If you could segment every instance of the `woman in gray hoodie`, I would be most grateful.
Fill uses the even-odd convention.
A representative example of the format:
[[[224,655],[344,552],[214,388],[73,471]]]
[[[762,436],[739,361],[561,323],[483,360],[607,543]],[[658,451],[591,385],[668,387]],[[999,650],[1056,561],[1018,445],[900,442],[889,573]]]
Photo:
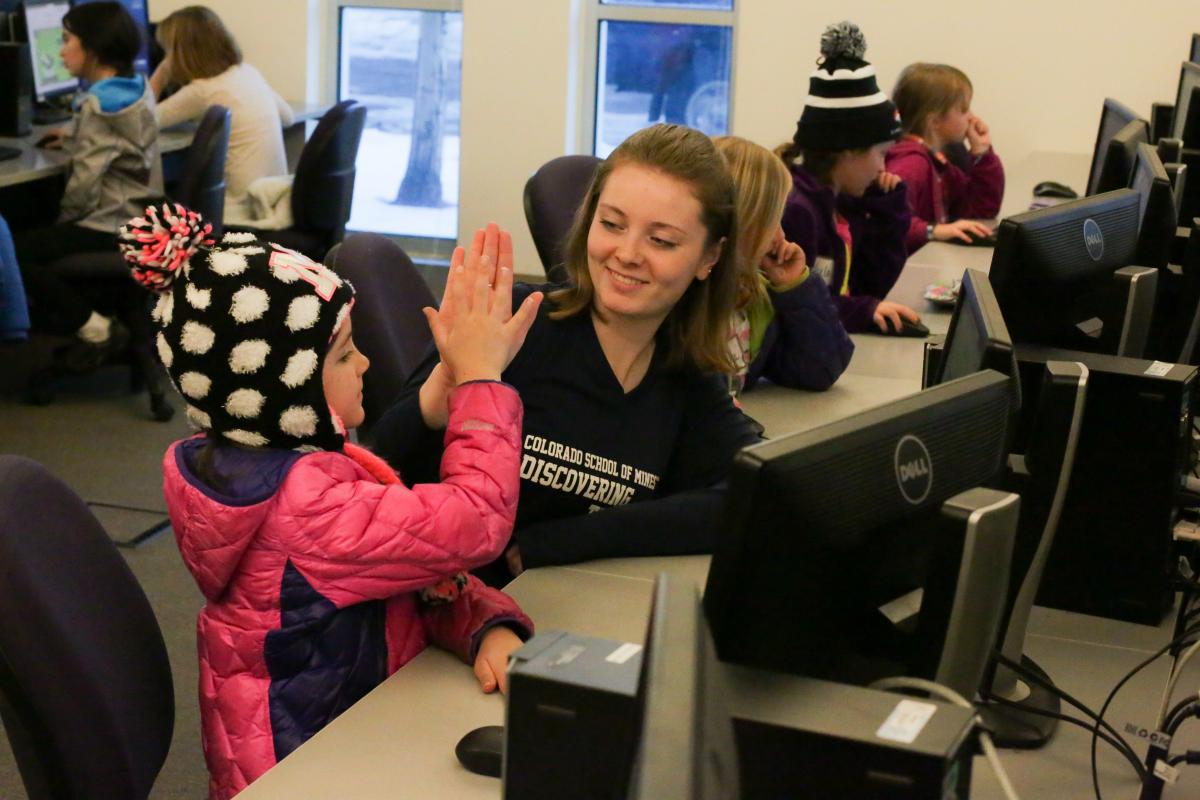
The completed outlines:
[[[135,73],[132,65],[140,47],[140,34],[135,22],[119,2],[96,2],[73,7],[63,18],[62,61],[71,74],[86,81],[90,88],[77,98],[74,118],[68,129],[54,131],[42,146],[61,147],[71,156],[68,179],[57,222],[49,227],[23,232],[15,237],[17,259],[34,314],[35,328],[77,338],[65,355],[65,366],[80,371],[92,370],[128,343],[129,333],[119,322],[97,312],[85,292],[53,271],[53,261],[76,252],[114,251],[118,227],[164,193],[153,96],[145,77]]]

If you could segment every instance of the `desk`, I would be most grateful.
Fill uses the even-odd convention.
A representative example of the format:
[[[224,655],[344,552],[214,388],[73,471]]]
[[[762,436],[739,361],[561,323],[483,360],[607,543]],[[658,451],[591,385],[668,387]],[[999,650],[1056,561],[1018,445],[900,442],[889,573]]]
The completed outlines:
[[[16,185],[66,173],[68,158],[62,151],[38,149],[33,145],[44,133],[60,125],[36,126],[28,137],[0,137],[0,145],[20,148],[23,152],[16,158],[0,162],[0,188]],[[306,123],[320,117],[329,107],[324,105],[291,103],[296,121],[284,131],[286,149],[289,155],[289,168],[294,169],[293,150],[297,158],[305,138]],[[194,124],[185,124],[160,131],[159,141],[160,151],[164,155],[185,149],[190,145],[195,128]]]

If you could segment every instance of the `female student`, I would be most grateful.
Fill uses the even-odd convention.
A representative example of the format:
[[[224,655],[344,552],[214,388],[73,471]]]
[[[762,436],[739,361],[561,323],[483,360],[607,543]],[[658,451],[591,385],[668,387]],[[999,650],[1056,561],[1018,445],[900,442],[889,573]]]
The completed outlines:
[[[119,2],[96,2],[73,7],[63,18],[63,42],[60,53],[67,71],[90,84],[87,92],[79,99],[71,128],[50,133],[44,146],[61,147],[71,156],[68,177],[56,225],[15,235],[16,255],[37,328],[77,338],[65,354],[64,366],[81,371],[91,370],[122,348],[130,336],[123,324],[97,312],[84,292],[52,271],[52,261],[75,252],[112,251],[118,226],[142,209],[148,198],[162,197],[162,175],[152,94],[145,79],[134,72],[133,63],[141,45],[137,25]]]
[[[482,691],[504,690],[507,657],[533,629],[512,599],[459,572],[487,563],[501,553],[511,533],[518,491],[522,408],[516,391],[498,381],[532,322],[541,295],[530,295],[514,315],[511,310],[512,264],[502,262],[496,279],[479,262],[499,260],[496,243],[465,260],[461,248],[452,259],[453,287],[434,326],[435,338],[456,379],[438,411],[448,420],[441,482],[407,487],[380,459],[346,441],[347,431],[363,422],[362,379],[369,365],[352,340],[353,287],[319,264],[246,233],[228,233],[217,246],[208,237],[211,229],[197,214],[166,205],[128,223],[122,245],[138,282],[161,293],[153,313],[159,356],[188,405],[188,416],[202,433],[172,444],[164,458],[164,492],[181,555],[207,600],[197,622],[202,732],[212,800],[229,799],[433,642],[473,664]]]
[[[919,321],[918,313],[900,304],[883,300],[900,273],[907,256],[905,241],[911,218],[902,181],[884,170],[884,155],[901,132],[894,105],[879,91],[873,67],[862,59],[867,44],[855,25],[846,22],[828,27],[821,39],[822,59],[810,79],[810,89],[792,141],[777,151],[792,173],[794,185],[781,221],[786,238],[804,248],[812,268],[829,286],[847,332],[900,330],[901,320]]]
[[[750,389],[760,376],[790,388],[825,390],[833,384],[848,365],[854,347],[840,321],[826,284],[808,268],[803,249],[786,240],[779,222],[793,181],[788,170],[772,152],[741,137],[725,136],[713,140],[727,162],[737,188],[739,299],[731,320],[730,351],[738,371],[731,379],[734,390]]]
[[[992,147],[988,125],[970,111],[973,89],[971,82],[961,70],[945,64],[913,63],[903,70],[895,86],[893,98],[901,116],[904,136],[886,155],[887,169],[900,176],[908,187],[908,202],[913,214],[907,240],[910,254],[929,240],[971,242],[971,234],[982,236],[989,232],[989,227],[977,220],[997,217],[1005,188],[1003,165]],[[965,141],[970,154],[965,165],[956,165],[947,156],[948,149]]]
[[[286,175],[288,170],[281,129],[293,123],[292,110],[253,66],[244,62],[239,46],[217,15],[205,6],[188,6],[171,13],[158,25],[157,38],[167,54],[151,78],[151,85],[158,97],[169,84],[181,84],[182,88],[160,102],[157,111],[159,125],[169,127],[185,120],[199,119],[211,105],[223,105],[231,110],[231,125],[225,172],[226,186],[225,214],[227,219],[239,219],[247,216],[243,211],[249,185],[261,177]]]
[[[757,426],[734,407],[727,390],[729,317],[735,303],[737,235],[734,188],[726,166],[707,136],[677,125],[655,125],[633,134],[598,167],[565,247],[569,283],[551,289],[520,353],[502,376],[520,392],[526,410],[515,545],[486,577],[497,584],[526,567],[606,557],[710,552],[718,535],[722,493],[718,488],[739,448],[758,439]],[[441,398],[452,383],[452,373],[433,355],[416,371],[396,404],[372,430],[374,449],[413,479],[434,475],[445,434]],[[533,291],[533,287],[517,287],[516,298]]]

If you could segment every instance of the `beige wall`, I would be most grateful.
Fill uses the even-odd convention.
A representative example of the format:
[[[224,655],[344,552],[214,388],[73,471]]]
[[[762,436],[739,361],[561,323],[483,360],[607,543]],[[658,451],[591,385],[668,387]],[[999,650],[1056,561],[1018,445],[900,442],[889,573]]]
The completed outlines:
[[[836,6],[792,0],[739,0],[733,132],[770,146],[789,137],[800,110],[824,24],[844,17],[859,22],[868,38],[868,59],[877,65],[883,89],[889,90],[899,69],[913,60],[943,61],[961,67],[976,85],[975,110],[990,123],[998,153],[1011,164],[1038,150],[1085,152],[1091,149],[1102,98],[1112,95],[1147,115],[1151,101],[1172,101],[1180,61],[1186,56],[1191,30],[1200,30],[1196,0],[1154,0],[1133,4],[1120,0],[1020,0],[980,5],[910,0],[847,0]],[[525,179],[543,161],[567,151],[576,110],[567,100],[579,87],[571,79],[579,37],[596,35],[581,29],[582,0],[464,0],[462,184],[460,188],[460,238],[492,218],[513,230],[519,264],[538,265],[523,217],[521,192]],[[320,81],[334,66],[322,64],[330,0],[207,0],[239,37],[247,56],[286,98],[315,99],[329,87]],[[159,18],[188,0],[150,0],[153,17]]]

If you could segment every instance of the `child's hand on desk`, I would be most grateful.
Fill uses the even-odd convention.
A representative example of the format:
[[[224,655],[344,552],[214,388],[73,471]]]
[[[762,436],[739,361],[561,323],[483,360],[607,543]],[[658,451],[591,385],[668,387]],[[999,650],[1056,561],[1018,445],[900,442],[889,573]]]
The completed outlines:
[[[984,238],[990,235],[992,230],[989,226],[979,221],[967,219],[960,219],[953,222],[938,224],[933,227],[933,240],[940,241],[960,240],[969,244],[972,240],[972,234],[977,237]]]
[[[513,259],[511,236],[490,222],[485,232],[477,232],[470,252],[457,247],[452,257],[445,295],[440,309],[423,309],[442,360],[458,384],[475,380],[497,380],[519,350],[534,319],[543,294],[535,292],[528,296],[514,315],[512,311]]]
[[[36,147],[44,149],[62,149],[64,140],[67,134],[66,130],[62,128],[55,128],[47,131],[34,143]]]
[[[807,269],[805,254],[800,246],[786,240],[782,227],[778,227],[774,235],[770,248],[764,256],[760,266],[771,285],[778,287],[795,283],[803,277]]]
[[[905,305],[885,300],[878,302],[873,320],[876,325],[882,332],[888,333],[889,320],[893,330],[899,331],[902,325],[902,319],[912,322],[920,322],[919,314]]]
[[[509,656],[522,645],[521,639],[510,629],[502,624],[489,629],[485,634],[478,650],[474,664],[474,671],[483,693],[491,693],[498,688],[503,695],[507,693],[507,668]]]

